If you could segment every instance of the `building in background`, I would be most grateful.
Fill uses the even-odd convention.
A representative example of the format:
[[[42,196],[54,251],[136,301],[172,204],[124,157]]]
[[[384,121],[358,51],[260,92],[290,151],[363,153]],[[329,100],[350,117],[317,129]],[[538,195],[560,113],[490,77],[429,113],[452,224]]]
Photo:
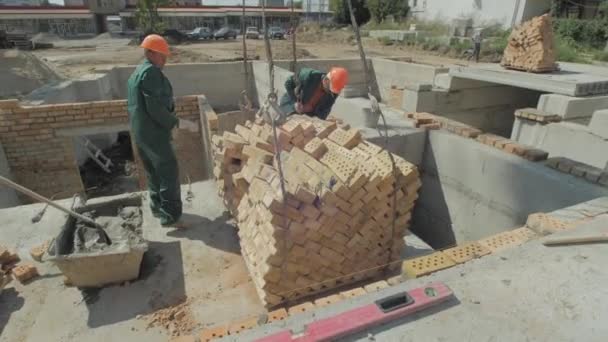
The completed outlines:
[[[259,6],[262,6],[263,2],[264,3],[266,7],[285,7],[285,1],[283,0],[260,0]]]
[[[87,5],[87,0],[64,0],[64,6],[69,7],[82,7]]]
[[[499,24],[504,28],[511,28],[535,16],[542,15],[550,10],[552,0],[444,0],[409,0],[410,12],[414,17],[425,20],[438,20],[450,24],[456,21],[462,22],[463,20],[471,21],[473,26],[489,26],[495,24]]]
[[[42,1],[38,0],[0,0],[0,6],[40,6]]]

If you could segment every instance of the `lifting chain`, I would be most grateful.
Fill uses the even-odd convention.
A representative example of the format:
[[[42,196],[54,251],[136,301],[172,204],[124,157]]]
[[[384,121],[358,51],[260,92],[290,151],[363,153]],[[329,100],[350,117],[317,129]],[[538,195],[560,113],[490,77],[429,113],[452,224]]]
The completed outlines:
[[[354,32],[357,43],[360,56],[363,66],[364,73],[372,115],[378,115],[382,120],[384,134],[382,134],[379,127],[377,127],[379,135],[384,137],[384,149],[386,150],[392,165],[393,176],[395,179],[392,196],[393,199],[392,204],[393,213],[391,229],[391,236],[393,239],[396,226],[397,212],[397,192],[399,188],[398,179],[398,175],[394,156],[388,151],[389,141],[388,130],[386,120],[384,115],[380,108],[377,98],[372,93],[372,80],[361,38],[358,24],[356,21],[352,4],[352,0],[347,0],[351,23],[353,27]],[[390,261],[392,254],[392,244],[389,244],[388,249],[388,261],[387,265],[390,265]]]
[[[250,81],[248,64],[248,60],[246,38],[246,25],[245,21],[246,17],[246,13],[245,9],[246,5],[245,0],[243,0],[242,5],[242,15],[241,22],[243,55],[244,82],[243,90],[239,99],[239,107],[242,112],[250,112],[252,109],[252,104],[248,96],[247,91],[249,87]]]

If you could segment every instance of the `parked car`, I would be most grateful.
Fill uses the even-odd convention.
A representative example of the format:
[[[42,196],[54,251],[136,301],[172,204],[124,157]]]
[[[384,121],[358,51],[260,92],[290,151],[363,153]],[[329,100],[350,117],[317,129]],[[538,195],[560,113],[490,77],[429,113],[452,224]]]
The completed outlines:
[[[188,39],[187,35],[175,29],[166,29],[162,34],[162,36],[166,38],[171,44],[180,43],[187,40]]]
[[[282,28],[278,27],[270,27],[269,32],[269,37],[272,39],[284,39],[285,37],[285,32]]]
[[[246,40],[247,39],[259,39],[260,37],[260,33],[257,27],[247,27],[245,35]]]
[[[193,30],[187,34],[188,39],[193,40],[207,39],[211,39],[213,35],[213,34],[209,28],[205,27],[198,27]]]
[[[236,31],[230,28],[226,27],[224,27],[215,32],[213,36],[215,40],[222,39],[227,39],[231,38],[236,39],[237,35]]]

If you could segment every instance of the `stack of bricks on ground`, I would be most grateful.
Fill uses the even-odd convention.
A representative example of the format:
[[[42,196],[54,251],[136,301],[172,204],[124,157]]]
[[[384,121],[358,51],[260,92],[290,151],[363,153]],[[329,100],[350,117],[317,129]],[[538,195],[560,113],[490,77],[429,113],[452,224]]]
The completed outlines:
[[[546,14],[545,15],[533,18],[529,21],[524,23],[519,27],[513,30],[509,38],[508,44],[504,52],[501,65],[508,68],[533,72],[550,72],[557,69],[553,35],[550,15]]]
[[[430,129],[443,129],[467,138],[474,138],[480,142],[500,149],[508,153],[516,155],[532,161],[541,161],[547,159],[548,152],[529,146],[521,144],[517,142],[494,134],[484,133],[480,130],[471,126],[439,116],[423,112],[421,113],[410,113],[406,114],[407,118],[413,120],[416,127]]]
[[[0,245],[0,265],[2,265],[0,275],[2,275],[0,278],[0,285],[4,285],[6,283],[4,278],[8,278],[12,274],[19,282],[23,283],[39,275],[35,266],[29,263],[18,263],[20,260],[19,256],[14,252],[9,250],[4,246]]]
[[[93,131],[101,126],[112,127],[118,125],[127,128],[128,118],[126,100],[59,104],[25,107],[21,106],[17,100],[0,100],[0,143],[5,151],[9,167],[16,182],[47,197],[60,193],[62,197],[69,197],[84,190],[75,155],[74,144],[87,129]],[[205,179],[205,169],[203,161],[193,156],[199,156],[202,149],[200,133],[177,128],[174,133],[174,142],[181,175],[189,175],[192,182]],[[191,120],[199,120],[198,96],[176,97],[176,112],[179,117]],[[22,203],[30,203],[30,199],[21,196]],[[145,179],[144,172],[140,172],[140,184]]]
[[[375,276],[386,270],[386,265],[399,259],[405,245],[403,235],[408,226],[421,182],[416,167],[398,156],[391,155],[380,147],[363,140],[358,130],[338,126],[336,122],[295,115],[277,129],[285,191],[283,198],[273,142],[272,128],[261,119],[236,126],[235,133],[227,132],[212,137],[215,163],[214,172],[218,182],[218,190],[232,214],[237,218],[243,255],[263,303],[272,306],[342,285]]]

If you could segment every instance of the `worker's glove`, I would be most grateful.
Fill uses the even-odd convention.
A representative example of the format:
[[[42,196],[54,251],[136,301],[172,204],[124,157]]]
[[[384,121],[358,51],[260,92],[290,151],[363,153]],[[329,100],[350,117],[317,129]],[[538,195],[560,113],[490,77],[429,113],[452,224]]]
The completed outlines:
[[[199,131],[199,127],[197,122],[184,119],[179,119],[178,126],[179,129],[183,129],[187,130],[191,132],[197,132]]]
[[[295,107],[296,112],[301,114],[302,112],[303,114],[304,107],[302,103],[300,102],[296,102]]]

